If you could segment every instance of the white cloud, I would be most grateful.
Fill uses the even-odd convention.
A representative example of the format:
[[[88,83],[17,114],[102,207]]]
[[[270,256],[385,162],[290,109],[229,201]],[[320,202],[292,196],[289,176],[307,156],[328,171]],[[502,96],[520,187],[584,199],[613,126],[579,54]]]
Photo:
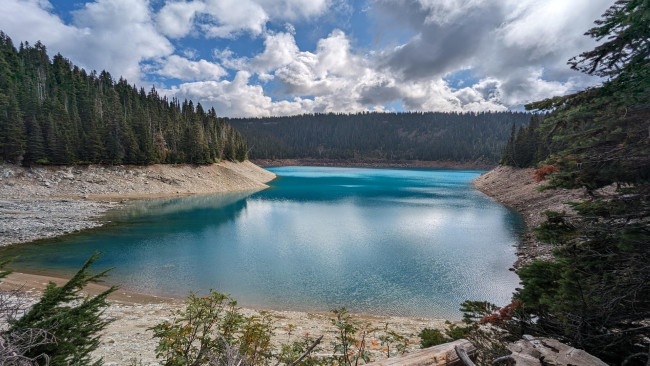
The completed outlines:
[[[58,17],[50,12],[51,4],[45,1],[13,0],[4,0],[0,14],[0,27],[15,39],[33,42],[40,40],[45,44],[51,55],[58,52],[84,68],[109,71],[116,77],[123,76],[131,82],[139,82],[142,76],[140,68],[140,61],[169,55],[174,51],[171,43],[157,32],[151,20],[151,14],[146,0],[99,0],[87,4],[82,8],[73,12],[73,21],[71,25],[67,25]]]
[[[302,113],[304,109],[303,101],[299,98],[292,102],[287,101],[273,102],[270,97],[266,96],[261,86],[249,84],[250,73],[240,70],[232,81],[202,81],[190,83],[185,83],[167,90],[162,90],[161,93],[175,96],[181,98],[188,98],[199,101],[205,106],[214,107],[218,114],[232,117],[281,115]]]
[[[146,0],[99,0],[86,4],[84,8],[73,12],[74,24],[79,28],[88,30],[85,49],[80,49],[76,58],[87,64],[99,69],[114,70],[124,77],[131,81],[139,81],[142,77],[139,63],[144,60],[153,59],[170,55],[174,50],[172,44],[164,37],[158,33],[152,21],[152,17]]]
[[[279,19],[294,20],[304,18],[308,18],[321,15],[328,9],[328,2],[325,0],[258,0],[258,2],[263,9],[274,19]]]
[[[254,57],[250,63],[250,67],[256,71],[261,72],[267,72],[286,65],[292,61],[298,53],[299,51],[298,47],[292,34],[288,33],[280,33],[276,34],[268,34],[264,42],[265,48],[263,52]]]
[[[233,51],[229,49],[219,50],[221,49],[214,49],[213,52],[213,57],[220,61],[221,65],[229,69],[238,70],[242,70],[246,68],[249,61],[247,57],[237,57]]]
[[[192,29],[195,15],[205,10],[205,3],[198,1],[192,1],[190,2],[169,2],[160,10],[156,16],[156,24],[162,33],[173,38],[179,38],[188,35]]]
[[[497,80],[499,99],[484,99],[491,103],[502,103],[509,107],[595,84],[600,80],[570,70],[566,64],[567,60],[584,50],[592,49],[594,42],[583,34],[612,2],[608,0],[578,0],[574,1],[554,0],[545,1],[527,0],[508,0],[504,1],[488,0],[375,0],[374,5],[391,20],[398,19],[408,24],[416,33],[410,40],[391,50],[384,50],[379,60],[400,79],[400,84],[425,80],[436,80],[442,75],[468,68],[484,80]],[[470,103],[473,87],[458,93],[460,100]],[[433,95],[440,88],[429,89]]]
[[[18,43],[22,41],[27,41],[33,44],[40,39],[48,48],[65,54],[69,57],[66,51],[70,52],[74,51],[77,44],[82,37],[84,32],[72,26],[65,25],[58,16],[50,13],[51,4],[46,1],[41,1],[3,0],[2,5],[2,11],[0,11],[0,29],[13,38],[14,42]]]
[[[163,67],[156,71],[157,74],[167,77],[174,78],[185,81],[190,80],[217,80],[228,73],[218,64],[209,62],[205,60],[193,61],[187,59],[176,55],[171,55],[162,62]]]

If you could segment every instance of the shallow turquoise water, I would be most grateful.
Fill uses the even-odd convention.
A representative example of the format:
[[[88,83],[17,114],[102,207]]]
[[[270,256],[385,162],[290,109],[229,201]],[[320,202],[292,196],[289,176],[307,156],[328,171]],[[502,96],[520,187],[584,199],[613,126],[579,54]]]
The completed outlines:
[[[396,315],[459,318],[458,305],[466,299],[487,300],[505,306],[518,282],[517,276],[508,270],[516,259],[513,248],[523,224],[519,216],[474,189],[470,181],[481,173],[477,171],[299,167],[271,168],[278,176],[270,188],[260,192],[188,197],[141,202],[115,214],[109,227],[50,241],[14,247],[2,254],[21,255],[15,266],[53,273],[71,274],[95,250],[106,253],[95,268],[115,267],[109,281],[140,292],[184,296],[191,290],[202,293],[212,288],[230,294],[243,305],[267,308],[324,311],[343,306],[355,312]]]

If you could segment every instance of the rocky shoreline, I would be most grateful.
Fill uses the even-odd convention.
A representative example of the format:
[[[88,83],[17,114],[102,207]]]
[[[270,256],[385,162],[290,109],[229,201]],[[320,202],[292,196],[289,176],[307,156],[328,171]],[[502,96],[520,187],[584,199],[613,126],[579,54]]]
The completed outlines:
[[[274,174],[249,162],[238,163],[222,162],[217,164],[195,166],[189,165],[111,166],[38,167],[28,168],[5,164],[0,166],[0,246],[26,242],[58,236],[103,225],[106,212],[134,199],[140,199],[265,189],[266,183],[275,178]]]
[[[544,185],[544,182],[536,182],[534,178],[534,169],[530,168],[525,169],[506,166],[500,166],[474,179],[474,185],[478,190],[495,199],[501,203],[518,211],[524,218],[527,228],[521,243],[517,248],[518,259],[513,266],[517,269],[535,260],[552,260],[552,245],[540,242],[532,232],[532,228],[537,227],[544,221],[544,216],[540,213],[547,210],[562,212],[561,211],[571,212],[572,208],[565,203],[587,199],[586,191],[579,189],[558,189],[539,191],[538,188]]]
[[[297,166],[356,167],[379,168],[384,167],[407,168],[424,168],[447,169],[470,170],[489,170],[495,168],[496,164],[478,160],[470,162],[440,161],[402,160],[355,159],[326,159],[304,158],[302,159],[253,159],[252,162],[262,167]]]

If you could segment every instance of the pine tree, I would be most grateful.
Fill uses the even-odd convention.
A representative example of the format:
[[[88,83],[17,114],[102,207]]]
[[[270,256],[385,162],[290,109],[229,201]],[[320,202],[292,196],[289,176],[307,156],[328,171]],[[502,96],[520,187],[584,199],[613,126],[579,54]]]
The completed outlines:
[[[40,300],[22,317],[11,324],[11,332],[32,328],[44,329],[54,336],[56,342],[41,345],[30,350],[28,356],[37,356],[44,353],[50,357],[50,363],[54,365],[102,365],[102,360],[92,361],[90,353],[99,346],[99,332],[105,328],[110,321],[101,317],[103,309],[108,306],[106,298],[118,288],[114,286],[93,297],[83,296],[80,292],[88,283],[100,281],[107,274],[108,270],[97,273],[92,273],[89,268],[101,255],[94,253],[82,267],[67,283],[60,287],[51,281],[47,286]]]
[[[42,164],[67,164],[84,163],[121,164],[181,163],[188,162],[202,164],[211,163],[222,159],[225,142],[229,144],[231,157],[236,160],[246,156],[240,150],[246,151],[245,142],[235,131],[222,134],[226,124],[212,108],[207,114],[200,104],[186,101],[181,105],[176,99],[168,100],[152,88],[149,93],[130,85],[122,78],[116,83],[107,71],[88,73],[72,64],[60,54],[55,55],[51,63],[43,44],[38,42],[33,46],[26,42],[21,44],[19,51],[15,49],[10,38],[0,31],[0,160],[18,163],[22,160],[25,165]],[[238,141],[228,141],[229,137]]]
[[[553,98],[530,104],[527,109],[555,110],[543,123],[542,128],[544,132],[553,136],[556,155],[550,163],[560,167],[560,172],[552,177],[550,185],[554,187],[586,187],[589,191],[614,183],[632,183],[647,182],[650,178],[650,133],[647,122],[650,115],[650,28],[649,3],[643,0],[619,0],[605,13],[603,19],[596,21],[597,26],[585,33],[599,40],[608,39],[603,44],[571,60],[574,69],[610,78],[600,87],[589,89],[571,95]]]

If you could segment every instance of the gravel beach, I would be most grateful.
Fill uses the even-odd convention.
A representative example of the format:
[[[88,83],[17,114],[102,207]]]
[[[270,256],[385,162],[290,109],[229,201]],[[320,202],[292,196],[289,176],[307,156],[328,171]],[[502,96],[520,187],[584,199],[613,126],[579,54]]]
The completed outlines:
[[[275,178],[274,174],[249,162],[237,163],[223,162],[216,164],[198,166],[186,165],[113,166],[42,167],[26,168],[13,165],[0,165],[0,246],[26,242],[53,237],[81,230],[100,226],[106,222],[101,219],[107,211],[119,207],[128,200],[265,189],[266,183]]]

